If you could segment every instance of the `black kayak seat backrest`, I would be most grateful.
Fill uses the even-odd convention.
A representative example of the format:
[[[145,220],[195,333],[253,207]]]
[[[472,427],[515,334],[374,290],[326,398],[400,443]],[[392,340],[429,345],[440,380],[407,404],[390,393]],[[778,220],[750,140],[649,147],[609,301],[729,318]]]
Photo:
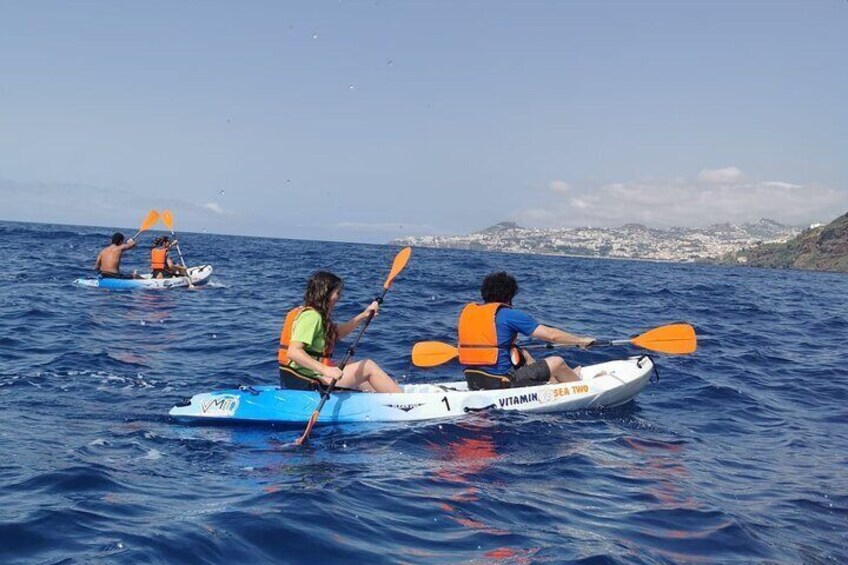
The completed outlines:
[[[464,373],[469,390],[486,390],[512,388],[511,382],[509,378],[505,376],[492,374],[477,368],[464,369]]]

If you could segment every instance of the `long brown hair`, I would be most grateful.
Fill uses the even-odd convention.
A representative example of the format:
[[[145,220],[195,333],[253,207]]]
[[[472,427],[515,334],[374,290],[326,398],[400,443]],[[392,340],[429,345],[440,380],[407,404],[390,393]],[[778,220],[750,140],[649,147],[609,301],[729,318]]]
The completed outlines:
[[[319,312],[324,326],[326,350],[331,352],[337,337],[337,327],[332,321],[330,305],[330,298],[335,290],[341,291],[344,284],[341,278],[332,273],[324,271],[317,271],[309,278],[304,296],[304,305]]]

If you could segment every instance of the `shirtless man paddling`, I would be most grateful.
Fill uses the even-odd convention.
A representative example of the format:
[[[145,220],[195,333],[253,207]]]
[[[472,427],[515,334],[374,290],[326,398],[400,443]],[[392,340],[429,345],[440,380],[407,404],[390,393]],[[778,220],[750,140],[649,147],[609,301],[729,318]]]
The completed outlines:
[[[132,238],[124,242],[124,234],[117,232],[112,237],[112,244],[106,247],[99,253],[95,262],[94,269],[99,272],[101,278],[130,279],[139,278],[135,271],[131,274],[120,274],[120,263],[123,252],[136,246],[136,243]]]

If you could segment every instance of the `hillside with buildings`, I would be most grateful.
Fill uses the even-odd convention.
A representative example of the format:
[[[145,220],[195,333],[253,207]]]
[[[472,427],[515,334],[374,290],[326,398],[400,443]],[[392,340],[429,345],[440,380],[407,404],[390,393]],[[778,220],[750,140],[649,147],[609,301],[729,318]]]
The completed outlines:
[[[461,236],[421,236],[396,239],[392,243],[425,247],[467,249],[520,253],[538,253],[612,258],[688,262],[718,258],[753,246],[787,242],[802,232],[800,227],[786,226],[771,220],[763,219],[756,222],[741,224],[719,224],[698,228],[650,228],[640,224],[628,224],[615,228],[523,228],[512,222],[503,222],[480,231]]]

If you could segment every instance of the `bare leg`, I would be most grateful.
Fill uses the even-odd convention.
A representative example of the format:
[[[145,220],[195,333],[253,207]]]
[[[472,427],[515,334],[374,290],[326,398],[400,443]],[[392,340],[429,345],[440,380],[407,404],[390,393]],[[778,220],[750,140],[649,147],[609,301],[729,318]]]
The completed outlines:
[[[362,390],[373,390],[374,392],[389,393],[393,393],[402,392],[402,390],[389,375],[384,372],[374,361],[367,359],[349,364],[344,368],[342,378],[337,382],[338,386],[349,388],[358,388]]]
[[[549,365],[551,376],[549,383],[550,384],[579,381],[581,380],[579,375],[567,365],[561,357],[555,356],[546,358],[544,361]]]
[[[609,374],[606,370],[602,370],[591,376],[591,380],[592,379],[607,375]],[[588,377],[584,376],[581,371],[580,375],[582,380],[590,380]],[[578,367],[574,370],[578,370],[581,368],[579,367]]]

